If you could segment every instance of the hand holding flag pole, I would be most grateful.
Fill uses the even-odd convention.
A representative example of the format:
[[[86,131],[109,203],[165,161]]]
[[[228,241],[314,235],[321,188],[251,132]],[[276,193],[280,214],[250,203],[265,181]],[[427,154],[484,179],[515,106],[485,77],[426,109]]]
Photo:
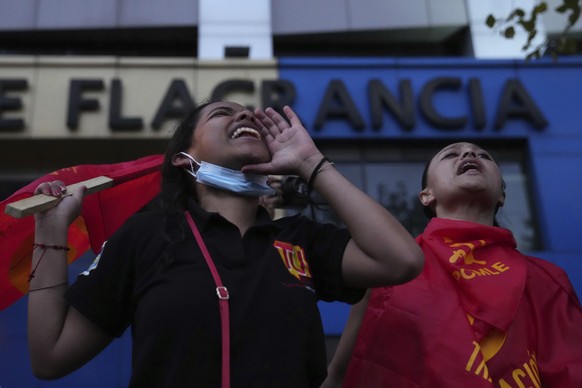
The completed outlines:
[[[7,204],[5,208],[5,213],[16,218],[20,218],[38,213],[50,209],[58,204],[62,197],[60,198],[43,194],[38,194],[31,197]],[[78,187],[84,186],[87,188],[85,195],[91,194],[113,186],[114,180],[105,176],[101,176],[66,186],[65,196],[71,195]]]
[[[131,216],[151,201],[160,191],[163,156],[158,154],[144,157],[133,161],[111,164],[80,165],[61,169],[40,178],[22,188],[0,203],[0,310],[5,309],[28,292],[28,282],[34,238],[34,218],[26,216],[52,208],[59,202],[60,198],[33,193],[40,183],[60,180],[67,185],[67,194],[73,193],[76,187],[83,185],[88,188],[83,200],[81,216],[70,225],[68,236],[68,261],[71,263],[91,248],[97,254],[104,242]]]

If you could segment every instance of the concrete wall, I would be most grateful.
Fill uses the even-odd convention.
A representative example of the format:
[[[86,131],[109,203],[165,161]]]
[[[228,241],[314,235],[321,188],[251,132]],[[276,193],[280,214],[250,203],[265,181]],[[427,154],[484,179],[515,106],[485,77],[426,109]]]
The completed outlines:
[[[0,9],[3,16],[0,20],[0,30],[30,30],[117,28],[175,26],[195,26],[198,21],[198,0],[88,0],[84,1],[70,0],[0,0]]]

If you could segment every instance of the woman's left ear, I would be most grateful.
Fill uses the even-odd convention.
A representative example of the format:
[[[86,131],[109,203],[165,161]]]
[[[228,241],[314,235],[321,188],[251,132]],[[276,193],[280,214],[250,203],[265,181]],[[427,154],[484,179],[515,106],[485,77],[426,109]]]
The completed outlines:
[[[434,197],[431,192],[428,188],[424,188],[419,194],[419,199],[423,206],[428,207],[430,207],[434,202]]]
[[[176,167],[190,167],[190,163],[187,157],[180,153],[178,153],[173,156],[172,160],[172,164]]]

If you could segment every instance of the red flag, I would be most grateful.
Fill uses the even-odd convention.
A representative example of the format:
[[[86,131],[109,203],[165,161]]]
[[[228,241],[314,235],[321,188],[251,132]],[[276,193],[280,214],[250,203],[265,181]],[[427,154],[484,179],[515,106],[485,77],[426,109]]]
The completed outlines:
[[[163,161],[163,155],[152,155],[132,161],[112,164],[82,165],[61,169],[46,175],[27,185],[0,203],[0,310],[4,309],[28,292],[28,282],[34,237],[34,217],[14,218],[5,213],[5,207],[10,203],[32,196],[37,186],[43,182],[60,180],[69,185],[100,176],[106,176],[114,180],[113,187],[85,197],[80,217],[74,221],[69,229],[68,244],[71,249],[68,254],[69,264],[91,248],[97,253],[103,243],[126,219],[145,205],[159,193],[161,179],[160,168]]]
[[[425,267],[419,277],[401,286],[373,288],[344,380],[343,387],[429,387],[433,388],[545,386],[558,387],[582,387],[582,308],[564,271],[548,262],[523,255],[516,250],[513,236],[508,230],[463,221],[433,218],[418,241],[425,255]]]
[[[487,227],[471,222],[450,221],[443,219],[429,223],[422,237],[420,244],[427,259],[437,261],[455,280],[454,285],[461,297],[460,303],[466,313],[478,320],[473,324],[475,330],[483,335],[492,327],[502,331],[506,331],[514,318],[525,287],[527,274],[526,262],[520,254],[514,254],[515,241],[511,232],[503,228]]]

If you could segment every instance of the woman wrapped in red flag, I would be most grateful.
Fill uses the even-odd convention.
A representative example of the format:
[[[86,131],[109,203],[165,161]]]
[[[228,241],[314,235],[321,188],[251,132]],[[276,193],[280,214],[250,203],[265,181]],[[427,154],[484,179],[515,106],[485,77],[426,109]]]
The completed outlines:
[[[36,240],[29,294],[29,342],[33,371],[39,378],[56,379],[82,366],[131,326],[133,342],[131,387],[212,387],[233,385],[260,387],[318,387],[326,376],[326,359],[323,332],[316,300],[358,302],[368,287],[404,283],[420,273],[424,257],[415,241],[388,211],[345,179],[319,151],[294,112],[288,106],[284,110],[286,118],[272,109],[250,111],[237,103],[215,102],[199,106],[177,129],[165,154],[159,208],[134,215],[106,243],[93,265],[68,287],[65,255],[67,226],[76,218],[83,199],[82,190],[62,199],[58,206],[36,216]],[[340,216],[347,229],[317,223],[301,216],[273,220],[259,204],[260,197],[271,193],[266,174],[298,174],[325,198]],[[62,182],[42,183],[37,192],[60,196]],[[378,238],[378,231],[390,234],[391,238]]]
[[[499,168],[488,152],[471,143],[455,143],[444,148],[428,163],[423,176],[420,199],[430,220],[425,230],[417,239],[425,254],[425,266],[421,275],[409,283],[393,287],[371,289],[363,300],[353,307],[323,387],[460,387],[582,387],[582,310],[578,299],[564,271],[549,262],[520,254],[510,231],[497,226],[495,215],[505,201],[504,183]]]

